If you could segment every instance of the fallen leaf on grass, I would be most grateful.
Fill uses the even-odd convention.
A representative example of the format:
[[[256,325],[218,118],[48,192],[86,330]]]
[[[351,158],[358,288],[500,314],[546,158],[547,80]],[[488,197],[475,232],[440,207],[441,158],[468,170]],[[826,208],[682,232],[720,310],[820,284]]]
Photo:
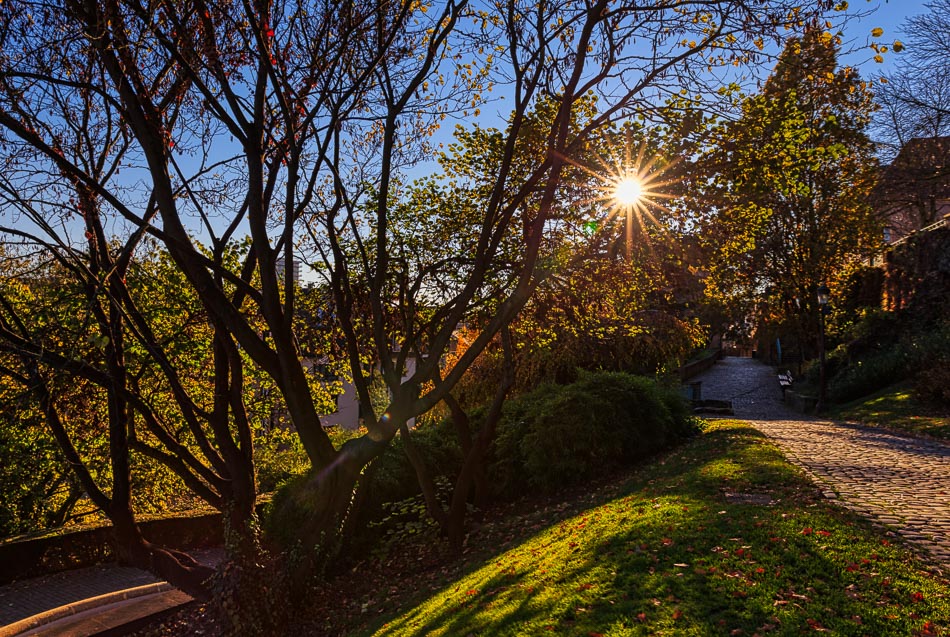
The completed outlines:
[[[817,620],[809,618],[810,619],[806,619],[806,623],[810,626],[809,627],[818,632],[828,632],[828,629],[821,625],[821,623]]]

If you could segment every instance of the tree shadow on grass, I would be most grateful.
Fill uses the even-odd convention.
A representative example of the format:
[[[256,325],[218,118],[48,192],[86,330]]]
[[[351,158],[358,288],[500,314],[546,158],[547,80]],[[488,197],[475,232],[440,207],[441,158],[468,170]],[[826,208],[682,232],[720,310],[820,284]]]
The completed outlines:
[[[844,513],[823,504],[798,470],[789,466],[759,432],[745,426],[720,424],[716,430],[669,454],[632,478],[622,489],[570,517],[558,519],[506,551],[495,553],[470,569],[469,573],[406,613],[377,628],[378,635],[507,635],[562,634],[575,635],[726,634],[730,632],[784,634],[827,628],[838,634],[895,634],[893,620],[889,619],[904,588],[916,586],[913,582],[892,582],[885,586],[873,569],[894,570],[880,560],[900,560],[899,553],[881,558],[878,538]],[[731,503],[724,494],[745,491],[769,493],[771,505]]]

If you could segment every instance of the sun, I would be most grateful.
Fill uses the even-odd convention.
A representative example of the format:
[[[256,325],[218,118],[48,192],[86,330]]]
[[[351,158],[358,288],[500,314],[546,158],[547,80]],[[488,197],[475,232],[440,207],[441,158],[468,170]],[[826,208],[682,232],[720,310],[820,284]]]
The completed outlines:
[[[636,236],[649,242],[651,233],[643,232],[648,224],[662,229],[662,225],[656,214],[670,211],[662,201],[674,199],[669,187],[678,180],[671,175],[671,168],[676,164],[649,152],[647,142],[641,139],[638,150],[629,128],[623,138],[605,137],[599,151],[594,153],[591,164],[568,159],[569,163],[591,176],[592,196],[584,203],[593,204],[594,217],[583,224],[584,234],[591,236],[610,231],[619,224],[623,229],[627,256],[631,254]]]
[[[624,207],[631,207],[639,204],[644,193],[643,188],[643,184],[639,176],[635,174],[629,174],[621,177],[616,180],[613,186],[613,198],[617,205]]]

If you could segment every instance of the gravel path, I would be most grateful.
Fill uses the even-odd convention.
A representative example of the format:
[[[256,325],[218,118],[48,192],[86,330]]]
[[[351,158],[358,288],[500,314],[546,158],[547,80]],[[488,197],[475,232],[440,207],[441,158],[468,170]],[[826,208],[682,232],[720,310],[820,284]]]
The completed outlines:
[[[836,499],[844,506],[887,526],[918,548],[938,570],[950,574],[950,445],[935,441],[907,437],[878,428],[826,421],[791,411],[784,406],[774,369],[753,359],[725,358],[709,370],[691,380],[702,382],[702,399],[732,400],[736,418],[748,421],[778,444],[789,460],[806,470],[828,498]]]

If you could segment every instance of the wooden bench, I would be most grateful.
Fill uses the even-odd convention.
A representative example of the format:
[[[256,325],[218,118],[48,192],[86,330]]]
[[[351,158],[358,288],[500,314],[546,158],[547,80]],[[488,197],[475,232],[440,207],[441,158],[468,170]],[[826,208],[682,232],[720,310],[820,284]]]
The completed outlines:
[[[793,383],[793,377],[790,371],[785,371],[778,374],[778,381],[782,391],[782,396],[784,402],[785,396],[786,391]]]

